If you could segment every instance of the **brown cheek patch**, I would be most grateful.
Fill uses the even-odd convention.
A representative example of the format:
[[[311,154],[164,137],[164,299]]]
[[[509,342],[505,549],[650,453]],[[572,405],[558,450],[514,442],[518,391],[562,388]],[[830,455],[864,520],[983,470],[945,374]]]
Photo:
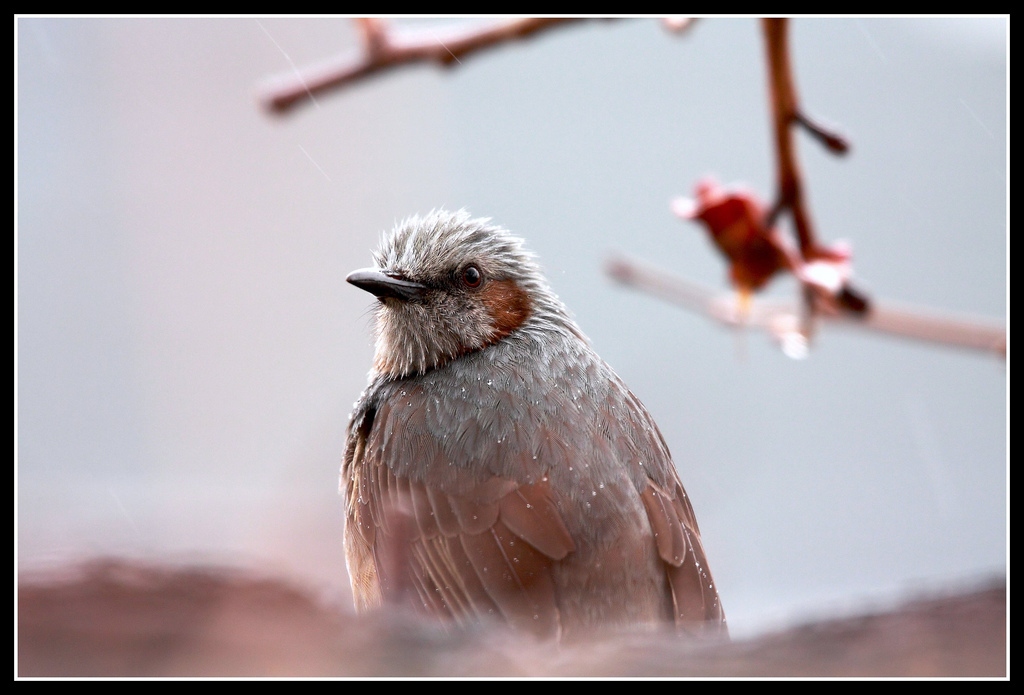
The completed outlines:
[[[508,335],[521,325],[531,313],[531,302],[528,294],[524,291],[512,280],[500,280],[490,282],[480,291],[481,298],[492,319],[494,333],[492,338],[495,342]]]

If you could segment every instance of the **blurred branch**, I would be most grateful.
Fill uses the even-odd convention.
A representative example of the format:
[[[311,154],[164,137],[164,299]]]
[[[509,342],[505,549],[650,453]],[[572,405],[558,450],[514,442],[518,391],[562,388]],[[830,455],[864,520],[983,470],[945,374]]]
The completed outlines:
[[[745,326],[766,331],[770,336],[784,345],[793,335],[802,335],[803,308],[795,302],[755,300],[745,310],[730,294],[723,294],[650,265],[621,256],[614,256],[606,262],[606,273],[621,283],[708,317],[726,326]],[[818,310],[814,316],[831,323],[884,333],[899,337],[992,353],[1004,359],[1006,355],[1006,328],[998,323],[973,317],[955,316],[923,308],[875,301],[866,313]]]
[[[260,90],[260,102],[270,111],[282,113],[326,91],[340,88],[382,71],[414,63],[433,63],[446,67],[461,62],[460,58],[510,41],[523,39],[552,28],[581,20],[577,18],[528,18],[503,20],[483,26],[438,28],[396,31],[379,18],[364,18],[355,20],[361,34],[363,46],[360,51],[331,58],[321,63],[272,78]]]
[[[663,27],[674,33],[683,33],[691,29],[697,21],[697,17],[665,17],[661,20]]]
[[[779,214],[787,210],[792,214],[801,253],[805,259],[811,259],[818,247],[809,213],[805,205],[802,182],[791,128],[794,124],[802,126],[835,154],[845,154],[850,147],[843,137],[814,122],[801,111],[790,65],[787,19],[763,19],[762,23],[766,46],[770,96],[777,158],[777,197],[765,225],[771,227]]]
[[[818,241],[806,201],[793,132],[794,125],[802,127],[834,154],[845,154],[850,147],[843,137],[811,119],[800,108],[789,55],[788,19],[763,19],[762,24],[765,41],[768,88],[776,157],[777,194],[774,204],[766,209],[753,191],[735,187],[725,188],[709,177],[696,182],[695,199],[678,198],[672,202],[673,212],[681,218],[702,223],[714,245],[728,262],[730,282],[740,293],[740,302],[746,323],[750,297],[779,273],[791,274],[801,283],[801,311],[791,311],[786,315],[799,320],[799,325],[784,334],[793,341],[791,354],[806,350],[815,327],[814,316],[819,313],[831,315],[868,314],[871,303],[868,297],[851,284],[853,256],[848,245],[842,242],[827,247]],[[788,211],[792,217],[798,243],[791,246],[775,228],[779,215]],[[692,300],[694,296],[692,286],[683,294]],[[797,340],[804,346],[797,350]]]

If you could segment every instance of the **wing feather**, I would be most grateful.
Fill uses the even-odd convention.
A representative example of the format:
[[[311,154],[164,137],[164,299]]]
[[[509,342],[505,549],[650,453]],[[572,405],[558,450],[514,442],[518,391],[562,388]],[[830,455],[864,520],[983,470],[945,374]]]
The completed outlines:
[[[560,560],[575,549],[575,544],[554,502],[551,488],[546,479],[538,483],[519,487],[502,498],[499,504],[500,518],[508,529],[552,560]]]
[[[559,616],[551,574],[551,559],[511,532],[502,522],[498,521],[489,530],[479,534],[463,534],[460,538],[463,548],[488,596],[492,598],[506,620],[511,626],[541,635],[552,635],[557,633],[559,626]]]
[[[652,481],[649,481],[642,498],[654,533],[659,555],[665,564],[666,575],[672,595],[675,623],[687,632],[706,636],[710,633],[726,634],[725,619],[717,590],[712,579],[692,510],[681,484],[676,480],[671,493]]]

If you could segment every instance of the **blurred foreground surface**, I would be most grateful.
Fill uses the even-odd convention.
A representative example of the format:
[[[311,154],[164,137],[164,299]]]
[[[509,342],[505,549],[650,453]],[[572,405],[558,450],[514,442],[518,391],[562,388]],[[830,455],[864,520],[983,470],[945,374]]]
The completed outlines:
[[[58,573],[20,577],[18,604],[18,670],[21,677],[153,676],[384,677],[670,677],[675,676],[760,677],[1006,677],[1006,583],[1001,577],[965,593],[917,598],[892,610],[812,623],[743,641],[699,645],[656,633],[610,635],[557,648],[499,632],[444,633],[402,615],[357,616],[283,580],[215,567],[179,568],[117,560],[99,560]]]

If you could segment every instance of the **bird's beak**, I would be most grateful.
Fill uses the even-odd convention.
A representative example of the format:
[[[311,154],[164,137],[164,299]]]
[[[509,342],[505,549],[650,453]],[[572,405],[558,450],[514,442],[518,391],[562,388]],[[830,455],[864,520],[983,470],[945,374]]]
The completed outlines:
[[[345,280],[357,287],[371,293],[380,298],[391,297],[403,300],[410,300],[421,296],[427,287],[422,284],[389,275],[375,269],[362,269],[351,272]]]

